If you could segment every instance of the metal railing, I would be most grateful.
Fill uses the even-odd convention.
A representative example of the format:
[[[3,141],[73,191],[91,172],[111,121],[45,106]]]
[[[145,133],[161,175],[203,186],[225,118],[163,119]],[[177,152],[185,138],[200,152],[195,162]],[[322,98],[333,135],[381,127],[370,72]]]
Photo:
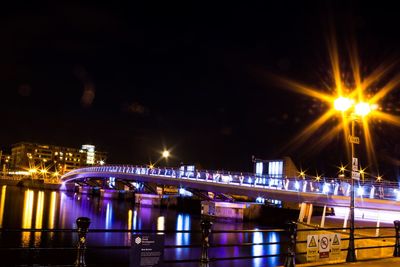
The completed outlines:
[[[304,192],[316,194],[350,196],[351,179],[344,179],[324,177],[317,179],[311,176],[299,177],[284,177],[281,175],[272,176],[264,175],[256,175],[253,173],[235,172],[215,170],[197,170],[189,171],[176,168],[167,167],[163,168],[143,166],[127,165],[104,165],[98,166],[86,167],[70,171],[62,176],[61,180],[65,182],[72,181],[75,179],[81,179],[81,175],[88,173],[108,173],[112,176],[124,175],[162,177],[174,179],[186,179],[225,184],[241,187],[255,187],[279,190],[297,192],[301,193]],[[357,197],[374,198],[400,201],[400,194],[399,183],[388,181],[365,180],[357,183]]]
[[[76,221],[77,229],[8,229],[0,228],[0,234],[7,233],[37,232],[46,233],[52,232],[57,233],[76,233],[78,236],[78,241],[75,247],[0,247],[0,251],[52,251],[68,250],[76,252],[74,266],[81,267],[86,266],[86,251],[99,249],[104,250],[122,250],[131,249],[132,246],[87,246],[87,237],[88,233],[118,233],[141,234],[174,234],[181,233],[201,235],[201,243],[177,245],[164,245],[163,249],[199,248],[200,252],[197,258],[172,259],[164,260],[164,264],[193,263],[199,263],[200,266],[207,267],[212,262],[253,259],[258,258],[285,257],[284,264],[285,267],[296,267],[296,256],[308,254],[304,251],[298,251],[296,246],[300,244],[305,244],[308,240],[298,240],[298,232],[339,231],[347,230],[350,228],[323,228],[297,229],[298,224],[294,222],[289,223],[287,229],[264,229],[242,230],[212,230],[213,223],[208,220],[201,220],[201,230],[175,230],[171,231],[165,230],[140,230],[118,229],[89,229],[90,223],[90,219],[86,217],[79,217]],[[230,233],[249,233],[253,234],[258,233],[284,233],[288,237],[285,241],[271,242],[253,242],[231,243],[223,244],[210,242],[210,237],[214,235]],[[244,256],[214,257],[209,256],[212,249],[224,247],[238,247],[261,246],[282,245],[287,248],[287,253],[282,253]],[[383,239],[391,238],[395,239],[394,245],[365,246],[356,248],[356,250],[361,250],[381,248],[393,248],[393,257],[400,257],[400,221],[394,221],[394,227],[364,227],[354,228],[357,230],[390,229],[394,230],[394,235],[374,236],[357,236],[354,240],[371,239]],[[350,238],[342,238],[342,242]],[[346,248],[341,248],[341,251],[346,251]]]

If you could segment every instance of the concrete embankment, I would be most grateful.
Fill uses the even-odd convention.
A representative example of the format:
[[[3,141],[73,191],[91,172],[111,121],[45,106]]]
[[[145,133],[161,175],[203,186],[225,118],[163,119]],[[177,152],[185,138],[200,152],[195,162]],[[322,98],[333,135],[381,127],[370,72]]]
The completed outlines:
[[[0,185],[18,186],[23,187],[37,189],[57,190],[60,188],[61,184],[57,183],[47,183],[42,179],[35,179],[27,178],[19,179],[5,178],[1,178],[0,181]]]

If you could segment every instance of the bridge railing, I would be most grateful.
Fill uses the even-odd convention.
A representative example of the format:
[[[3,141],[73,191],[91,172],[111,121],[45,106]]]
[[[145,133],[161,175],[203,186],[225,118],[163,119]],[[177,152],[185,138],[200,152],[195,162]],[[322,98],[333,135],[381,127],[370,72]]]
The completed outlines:
[[[77,175],[87,173],[109,173],[110,176],[124,175],[129,174],[139,176],[149,176],[175,178],[196,180],[219,183],[220,184],[229,184],[235,186],[249,186],[266,188],[271,189],[320,194],[333,195],[350,196],[351,184],[351,179],[326,178],[326,177],[315,179],[312,177],[295,177],[269,176],[265,175],[259,176],[252,173],[245,173],[221,171],[203,170],[198,170],[190,171],[177,168],[151,168],[147,166],[119,165],[105,165],[103,166],[94,166],[74,170],[64,175],[62,179],[66,181]],[[400,191],[398,183],[387,181],[366,180],[357,182],[355,186],[356,195],[357,197],[400,200]]]
[[[78,235],[78,239],[76,247],[39,247],[35,246],[15,247],[9,247],[3,244],[0,247],[0,254],[5,254],[9,255],[13,252],[23,252],[26,257],[30,252],[33,256],[28,260],[28,264],[50,264],[43,261],[47,258],[45,256],[39,263],[38,259],[40,253],[47,252],[54,252],[58,255],[62,252],[69,251],[75,253],[75,257],[63,262],[58,261],[52,264],[68,264],[68,262],[76,266],[86,266],[86,255],[87,251],[109,250],[130,250],[132,246],[109,245],[101,246],[96,246],[96,244],[88,244],[88,235],[99,233],[104,233],[108,234],[112,233],[143,234],[155,234],[159,235],[176,234],[180,234],[201,235],[200,242],[192,244],[170,245],[161,245],[164,250],[177,249],[198,249],[199,253],[196,258],[191,258],[165,259],[164,263],[169,265],[184,263],[200,263],[200,266],[208,266],[212,262],[245,260],[261,258],[274,258],[284,259],[284,267],[295,267],[297,257],[308,253],[303,251],[298,251],[297,246],[308,242],[308,238],[300,238],[298,234],[302,232],[306,232],[310,234],[314,234],[322,231],[327,232],[335,232],[348,230],[348,228],[316,228],[298,229],[297,223],[293,222],[289,224],[287,229],[262,229],[240,230],[212,230],[212,223],[208,220],[201,221],[201,230],[176,230],[172,231],[162,230],[143,230],[121,229],[89,229],[90,223],[90,219],[86,217],[81,217],[76,220],[77,225],[77,229],[8,229],[0,228],[0,241],[7,233],[73,233]],[[393,244],[383,245],[375,245],[356,247],[356,250],[363,250],[389,248],[393,248],[393,257],[400,257],[400,221],[394,221],[394,227],[361,227],[354,229],[362,231],[368,230],[387,229],[394,231],[392,233],[379,236],[359,235],[355,237],[356,241],[366,239],[372,240],[377,239],[383,239],[385,240],[393,238]],[[263,240],[252,242],[214,243],[212,236],[227,233],[259,234],[268,233],[286,233],[287,237],[280,241],[263,242]],[[287,249],[287,253],[283,252],[268,254],[257,253],[257,255],[241,255],[237,253],[229,257],[225,257],[221,255],[210,257],[212,249],[235,247],[248,247],[250,246],[280,246]],[[26,264],[26,262],[21,262],[22,257],[2,257],[2,263],[8,264],[7,259],[11,259],[13,265]],[[339,251],[346,251],[346,248],[341,247]],[[341,238],[342,242],[349,238]],[[112,266],[116,266],[115,262]]]

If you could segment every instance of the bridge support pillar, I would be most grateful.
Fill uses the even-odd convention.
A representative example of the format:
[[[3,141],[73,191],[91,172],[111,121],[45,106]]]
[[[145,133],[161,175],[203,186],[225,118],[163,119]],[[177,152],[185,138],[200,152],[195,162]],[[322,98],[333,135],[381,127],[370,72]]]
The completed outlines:
[[[349,215],[350,210],[349,208],[348,212],[345,213],[344,221],[343,226],[343,228],[347,228],[347,223]],[[343,229],[343,231],[346,231],[346,229]]]
[[[298,221],[301,222],[303,222],[305,215],[306,210],[306,206],[307,204],[303,202],[303,203],[300,204],[300,209]]]
[[[326,213],[326,205],[324,205],[323,211],[321,219],[320,227],[323,228],[324,228]]]
[[[378,211],[377,217],[377,221],[376,228],[377,226],[375,236],[378,237],[380,233],[380,227],[379,229],[380,225],[380,212]]]
[[[299,222],[303,222],[306,217],[308,225],[311,221],[311,220],[313,209],[313,205],[311,203],[307,203],[303,202],[302,204],[301,202],[299,216],[298,220]]]
[[[313,211],[313,204],[307,204],[309,205],[308,208],[307,220],[307,224],[310,224],[311,223],[311,219]]]

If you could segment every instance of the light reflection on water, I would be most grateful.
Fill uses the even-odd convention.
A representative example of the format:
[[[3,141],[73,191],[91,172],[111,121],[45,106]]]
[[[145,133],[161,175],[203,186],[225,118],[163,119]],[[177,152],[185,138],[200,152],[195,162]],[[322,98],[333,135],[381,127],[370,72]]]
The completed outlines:
[[[255,256],[260,256],[264,255],[264,251],[263,250],[264,246],[262,245],[256,245],[252,246],[252,255]],[[255,243],[262,243],[263,241],[263,233],[259,232],[254,232],[253,234],[253,238],[252,242]],[[254,258],[253,261],[253,266],[257,267],[260,267],[262,263],[263,258]],[[258,230],[257,228],[256,230]]]
[[[36,210],[35,229],[42,229],[43,216],[44,202],[44,193],[43,191],[39,191],[38,193]],[[34,245],[35,247],[39,247],[40,246],[41,238],[41,232],[35,232],[34,235]]]
[[[131,246],[131,235],[127,233],[90,233],[90,228],[99,229],[166,230],[200,230],[200,218],[186,213],[180,213],[175,210],[135,206],[132,202],[95,198],[85,195],[72,194],[63,192],[33,190],[22,188],[2,186],[0,200],[0,222],[4,228],[29,228],[44,229],[63,228],[67,229],[76,228],[76,218],[81,217],[89,217],[91,221],[88,237],[88,246],[120,245]],[[6,241],[16,246],[61,246],[70,247],[76,244],[76,235],[68,233],[35,233],[23,232],[18,239],[10,239]],[[210,242],[216,244],[279,242],[281,237],[279,233],[268,233],[257,232],[253,233],[220,233],[211,235]],[[224,258],[222,257],[274,254],[282,253],[281,245],[256,245],[243,247],[217,247],[210,250],[210,258]],[[209,266],[213,267],[222,264],[226,267],[231,266],[276,266],[283,263],[276,257],[270,258],[257,258],[246,261],[217,261]],[[201,243],[201,234],[180,233],[166,234],[165,245],[188,245]],[[200,248],[165,249],[165,259],[191,259],[200,257]],[[255,225],[227,222],[215,222],[213,226],[214,230],[227,230],[256,229]],[[0,246],[4,245],[3,236],[0,236]],[[196,264],[183,266],[198,266]]]
[[[0,226],[1,228],[3,224],[4,208],[6,196],[6,187],[8,186],[4,185],[2,187],[0,199]]]
[[[22,224],[22,228],[31,228],[32,218],[33,209],[34,193],[32,190],[26,190],[24,194],[24,204],[23,209]],[[30,232],[23,232],[22,235],[22,247],[27,247],[29,246],[30,238]]]
[[[190,220],[190,215],[188,214],[178,214],[176,224],[176,230],[180,231],[185,230],[189,230],[191,229]],[[176,233],[176,245],[189,245],[190,243],[190,233]],[[176,257],[179,258],[188,258],[189,254],[189,249],[187,248],[177,248],[176,251]]]

